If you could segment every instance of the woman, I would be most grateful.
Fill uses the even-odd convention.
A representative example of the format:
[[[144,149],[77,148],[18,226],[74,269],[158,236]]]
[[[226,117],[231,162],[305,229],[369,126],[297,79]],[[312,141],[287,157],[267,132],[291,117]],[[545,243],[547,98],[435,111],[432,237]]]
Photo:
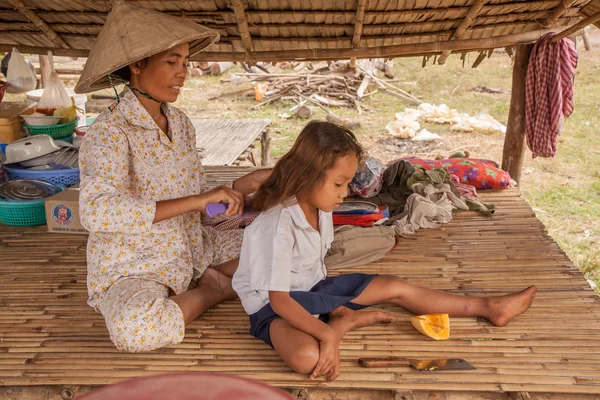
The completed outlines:
[[[237,267],[243,232],[239,230],[220,232],[201,225],[202,213],[208,203],[229,202],[228,216],[243,212],[243,197],[256,190],[271,171],[257,171],[235,181],[228,187],[224,186],[208,191],[206,180],[195,145],[195,131],[190,121],[182,112],[167,104],[176,101],[185,81],[190,51],[197,52],[219,38],[217,33],[187,20],[136,7],[122,2],[115,5],[91,52],[75,91],[84,93],[112,85],[114,81],[128,83],[114,105],[99,116],[87,133],[80,152],[81,183],[80,206],[82,223],[90,232],[87,251],[89,304],[104,316],[111,339],[118,349],[132,352],[150,350],[181,342],[185,332],[185,325],[219,302],[235,297],[230,279]]]

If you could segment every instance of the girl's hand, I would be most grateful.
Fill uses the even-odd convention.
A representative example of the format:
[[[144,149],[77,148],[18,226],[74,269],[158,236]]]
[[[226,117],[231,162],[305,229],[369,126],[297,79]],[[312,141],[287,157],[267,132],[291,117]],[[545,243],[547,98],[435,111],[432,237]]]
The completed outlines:
[[[310,377],[312,379],[327,375],[327,380],[333,380],[337,378],[339,374],[339,341],[334,338],[328,338],[325,340],[320,341],[320,351],[318,363]]]
[[[220,186],[198,196],[200,200],[199,211],[205,212],[206,205],[210,203],[228,203],[228,207],[225,214],[229,216],[235,214],[240,214],[243,212],[244,200],[242,193],[224,186]]]

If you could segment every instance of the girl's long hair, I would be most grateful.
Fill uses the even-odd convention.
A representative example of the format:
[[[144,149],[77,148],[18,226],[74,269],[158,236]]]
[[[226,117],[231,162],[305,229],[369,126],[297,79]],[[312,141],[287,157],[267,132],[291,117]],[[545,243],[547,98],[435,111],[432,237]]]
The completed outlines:
[[[262,211],[267,210],[290,197],[295,196],[300,199],[311,193],[323,183],[327,170],[333,167],[339,158],[353,153],[360,161],[363,151],[355,136],[350,130],[332,123],[321,121],[311,121],[304,128],[293,145],[292,149],[277,162],[270,177],[263,183],[250,202],[250,208],[254,211]]]

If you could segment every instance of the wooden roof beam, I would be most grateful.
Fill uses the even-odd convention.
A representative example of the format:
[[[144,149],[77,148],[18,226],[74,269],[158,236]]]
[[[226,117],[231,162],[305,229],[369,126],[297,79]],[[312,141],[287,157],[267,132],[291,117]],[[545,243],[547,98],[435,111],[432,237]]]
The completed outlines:
[[[513,46],[515,43],[535,41],[547,33],[556,31],[556,29],[545,29],[541,30],[478,39],[468,39],[446,40],[447,37],[433,42],[402,44],[371,48],[317,48],[313,49],[264,51],[253,52],[250,56],[254,59],[266,62],[274,62],[296,60],[310,61],[325,60],[338,60],[356,58],[393,58],[400,57],[441,54],[442,51],[447,50],[458,52],[477,51]],[[244,62],[247,54],[239,52],[210,52],[202,51],[191,57],[191,61],[239,61]]]
[[[554,43],[577,32],[585,27],[594,23],[600,20],[600,11],[586,18],[575,24],[569,28],[552,37],[550,41]]]
[[[47,54],[48,50],[51,50],[55,56],[82,57],[88,57],[89,50],[85,49],[61,48],[48,48],[39,46],[28,46],[17,44],[0,44],[0,52],[10,52],[14,46],[22,53],[45,55]]]
[[[354,58],[379,58],[412,57],[427,54],[434,55],[446,50],[457,52],[478,51],[512,46],[516,43],[523,42],[535,41],[547,33],[556,31],[559,29],[545,29],[541,30],[479,39],[465,39],[451,40],[442,39],[432,42],[395,45],[373,48],[362,48],[358,49],[346,48],[290,50],[280,51],[263,51],[253,52],[249,55],[252,59],[269,62],[296,60],[336,60]],[[191,57],[192,61],[232,61],[245,62],[248,54],[241,52],[210,52],[202,51]],[[27,46],[15,44],[0,44],[0,52],[10,51],[13,47],[17,47],[22,53],[39,54],[46,54],[48,48],[42,47]],[[60,56],[86,57],[89,50],[54,48],[53,54]]]
[[[558,21],[570,8],[577,0],[561,0],[558,6],[552,11],[551,15],[547,18],[543,24],[544,27],[549,28],[555,27],[559,25]]]
[[[477,17],[481,11],[485,3],[485,0],[475,0],[469,11],[465,17],[461,22],[452,36],[451,40],[454,39],[462,39],[462,38],[469,27],[471,27],[474,21]],[[443,65],[451,53],[452,52],[448,50],[444,50],[438,59],[438,64]]]
[[[242,0],[232,0],[231,6],[233,9],[237,22],[238,29],[240,34],[241,41],[247,53],[253,52],[253,46],[251,36],[249,31],[247,14],[246,13],[243,2]]]
[[[362,35],[363,27],[364,16],[367,3],[367,0],[358,0],[356,13],[355,17],[354,30],[352,41],[352,47],[355,48],[359,46],[361,35]]]
[[[18,11],[32,22],[53,42],[59,47],[62,48],[69,49],[70,47],[63,39],[42,20],[37,14],[26,7],[24,3],[20,0],[8,0]]]

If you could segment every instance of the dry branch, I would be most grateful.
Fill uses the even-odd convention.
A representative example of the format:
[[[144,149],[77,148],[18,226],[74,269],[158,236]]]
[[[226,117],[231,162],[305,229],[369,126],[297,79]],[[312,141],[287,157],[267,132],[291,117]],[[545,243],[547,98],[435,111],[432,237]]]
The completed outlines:
[[[343,126],[351,130],[353,130],[357,129],[361,127],[360,123],[356,121],[352,121],[348,119],[342,118],[331,113],[328,113],[326,118],[328,122],[330,122],[338,125]]]
[[[265,95],[259,104],[254,105],[252,109],[271,103],[276,100],[293,100],[297,105],[288,111],[295,112],[300,118],[308,118],[315,112],[305,103],[309,102],[320,107],[329,114],[329,107],[341,107],[354,108],[358,113],[362,113],[364,106],[360,104],[360,99],[366,97],[369,86],[377,86],[384,92],[413,104],[420,104],[419,100],[411,94],[392,84],[389,80],[378,78],[375,74],[377,65],[386,65],[383,59],[377,59],[373,61],[360,60],[353,69],[349,61],[338,61],[328,65],[324,63],[310,64],[311,69],[301,70],[292,66],[294,71],[288,74],[279,72],[269,73],[239,73],[232,76],[232,81],[238,77],[248,78],[256,84],[267,85]],[[372,87],[369,96],[378,91]]]

